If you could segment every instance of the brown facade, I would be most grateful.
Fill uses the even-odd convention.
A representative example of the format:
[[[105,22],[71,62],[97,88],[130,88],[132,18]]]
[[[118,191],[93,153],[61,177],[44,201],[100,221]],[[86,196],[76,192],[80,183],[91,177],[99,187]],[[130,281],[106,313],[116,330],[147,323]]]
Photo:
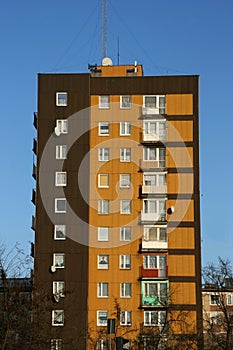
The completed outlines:
[[[99,66],[89,74],[39,74],[37,133],[37,171],[35,241],[35,285],[42,286],[50,301],[41,316],[41,321],[47,324],[48,333],[44,335],[43,348],[49,348],[62,342],[67,349],[76,349],[78,344],[80,349],[92,349],[100,339],[106,339],[106,318],[117,318],[117,337],[127,332],[133,342],[139,335],[142,325],[158,328],[151,320],[166,309],[162,302],[154,303],[150,290],[154,288],[159,292],[165,289],[170,312],[187,311],[186,329],[172,325],[173,333],[192,334],[198,338],[202,330],[200,233],[198,97],[198,76],[143,77],[141,65],[135,70],[135,66],[105,67]],[[54,282],[64,282],[65,293],[54,302]],[[166,103],[165,110],[146,106],[145,96],[153,96],[148,101],[152,105],[154,100],[160,99]],[[152,128],[165,127],[165,138],[158,139]],[[68,128],[63,133],[59,131],[58,121],[68,120]],[[54,230],[66,228],[66,237],[55,238]],[[61,147],[67,145],[67,159],[59,159]],[[60,106],[55,106],[57,93],[65,94]],[[164,234],[167,238],[160,239],[150,238],[150,231],[154,235]],[[106,257],[107,265],[101,266],[100,259]],[[57,260],[61,259],[63,266],[53,266]],[[124,106],[122,96],[128,97]],[[105,97],[100,105],[100,96]],[[128,178],[131,184],[123,183]],[[59,206],[66,205],[64,211]],[[162,261],[166,266],[161,268]],[[54,322],[56,315],[59,320]],[[161,209],[165,202],[165,209]]]

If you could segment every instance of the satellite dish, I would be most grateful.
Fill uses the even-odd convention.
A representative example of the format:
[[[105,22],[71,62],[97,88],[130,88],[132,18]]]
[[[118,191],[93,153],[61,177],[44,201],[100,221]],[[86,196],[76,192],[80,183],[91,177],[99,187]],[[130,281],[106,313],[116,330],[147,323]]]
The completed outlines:
[[[176,207],[172,206],[171,206],[170,210],[171,208],[171,213],[174,213],[175,212],[175,208]]]
[[[56,271],[56,267],[53,265],[50,267],[50,271],[53,273]]]
[[[57,126],[56,126],[54,131],[55,131],[56,136],[60,136],[61,132],[60,133],[60,128]]]
[[[112,66],[112,64],[113,64],[111,59],[108,57],[106,57],[102,59],[102,65],[105,66]]]

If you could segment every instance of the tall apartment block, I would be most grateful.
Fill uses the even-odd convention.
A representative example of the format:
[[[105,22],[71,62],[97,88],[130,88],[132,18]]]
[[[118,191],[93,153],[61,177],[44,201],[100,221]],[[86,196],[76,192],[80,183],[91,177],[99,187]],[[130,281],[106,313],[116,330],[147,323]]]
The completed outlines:
[[[165,349],[183,343],[190,348],[201,348],[202,319],[199,179],[199,100],[199,77],[194,75],[174,76],[144,76],[142,66],[136,63],[132,65],[114,66],[109,58],[105,58],[100,66],[89,66],[90,72],[83,74],[38,74],[38,110],[33,121],[38,134],[34,141],[35,162],[33,174],[36,180],[36,190],[32,192],[36,210],[32,225],[35,231],[34,274],[35,295],[41,300],[39,312],[34,311],[34,320],[39,320],[38,349],[112,349],[116,346],[134,349]]]

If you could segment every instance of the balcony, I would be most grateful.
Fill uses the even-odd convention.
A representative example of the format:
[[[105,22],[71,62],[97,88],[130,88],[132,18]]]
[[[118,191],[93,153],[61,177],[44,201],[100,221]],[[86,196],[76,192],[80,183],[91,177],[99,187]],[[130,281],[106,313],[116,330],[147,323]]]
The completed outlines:
[[[35,128],[36,130],[37,128],[38,123],[37,125],[38,122],[38,114],[35,112],[34,114],[33,125]]]
[[[166,250],[168,249],[168,245],[167,241],[163,241],[153,240],[154,241],[150,240],[151,241],[143,239],[142,242],[141,249],[144,250]]]
[[[142,265],[141,269],[141,273],[140,274],[141,278],[147,278],[145,279],[152,278],[166,278],[167,276],[167,267],[155,269],[145,269]]]
[[[32,216],[31,229],[35,231],[36,222],[35,217],[33,214]]]
[[[141,159],[140,161],[140,165],[141,169],[151,169],[158,168],[156,169],[162,168],[163,170],[166,166],[166,159],[156,160],[145,160]]]
[[[142,114],[143,116],[152,115],[156,115],[165,114],[165,108],[151,107],[142,107]]]
[[[141,211],[141,221],[144,222],[166,222],[166,213],[147,213],[143,211]]]
[[[36,181],[36,176],[37,168],[35,164],[33,164],[32,175],[32,176]]]
[[[32,193],[32,199],[31,200],[34,205],[35,205],[36,197],[36,192],[33,188]]]
[[[37,154],[37,141],[34,137],[33,142],[33,146],[32,150],[35,155]]]
[[[166,134],[164,133],[157,134],[151,133],[146,133],[145,130],[142,134],[142,142],[147,143],[147,142],[150,143],[165,142],[166,140]]]
[[[141,307],[146,307],[157,306],[159,307],[167,305],[167,296],[146,296],[142,294],[141,297]]]
[[[167,187],[166,185],[162,186],[152,185],[142,185],[142,192],[140,193],[145,194],[158,194],[167,193]]]

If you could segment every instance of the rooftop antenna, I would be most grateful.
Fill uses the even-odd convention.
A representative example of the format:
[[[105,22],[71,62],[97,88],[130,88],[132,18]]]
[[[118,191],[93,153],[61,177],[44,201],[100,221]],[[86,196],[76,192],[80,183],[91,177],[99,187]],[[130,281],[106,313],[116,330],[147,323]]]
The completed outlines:
[[[106,47],[107,35],[106,31],[107,17],[106,13],[107,7],[107,0],[102,0],[102,59],[106,57]]]
[[[119,65],[120,57],[119,44],[119,37],[118,35],[117,46],[117,57],[118,67]]]

